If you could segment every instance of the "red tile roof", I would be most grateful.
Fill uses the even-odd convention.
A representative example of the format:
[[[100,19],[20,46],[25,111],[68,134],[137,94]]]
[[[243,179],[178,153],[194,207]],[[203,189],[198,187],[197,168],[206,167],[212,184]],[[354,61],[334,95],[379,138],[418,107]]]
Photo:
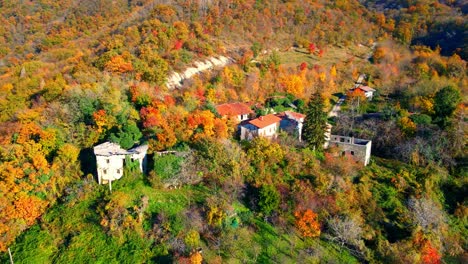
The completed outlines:
[[[376,90],[367,86],[361,86],[363,85],[359,86],[359,87],[355,89],[360,89],[366,92],[372,92],[376,91]]]
[[[218,113],[222,116],[235,116],[240,115],[253,113],[253,112],[249,107],[249,106],[243,103],[227,103],[229,104],[224,104],[216,106],[216,109]]]
[[[268,114],[270,115],[262,116],[261,117],[251,120],[250,120],[247,122],[261,129],[262,128],[266,127],[275,123],[277,123],[281,121],[281,118],[273,114]]]
[[[298,121],[298,120],[303,119],[307,116],[305,115],[300,113],[289,111],[285,111],[284,113],[286,116]]]

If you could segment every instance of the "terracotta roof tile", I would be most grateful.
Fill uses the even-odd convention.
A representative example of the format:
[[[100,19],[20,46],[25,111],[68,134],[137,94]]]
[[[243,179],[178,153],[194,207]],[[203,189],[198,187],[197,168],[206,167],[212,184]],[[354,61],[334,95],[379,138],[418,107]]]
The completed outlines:
[[[235,116],[240,115],[253,113],[249,106],[243,103],[230,103],[228,104],[224,104],[216,106],[216,109],[218,113],[222,116]]]
[[[291,111],[285,111],[284,113],[287,117],[295,120],[298,121],[305,118],[306,116],[303,114]]]
[[[362,85],[360,86],[356,89],[360,89],[366,92],[375,92],[376,90],[372,88],[367,86],[362,86]]]
[[[250,120],[247,122],[259,128],[263,128],[265,127],[281,121],[281,118],[273,114],[268,114],[270,115],[262,116],[261,117],[251,120]]]

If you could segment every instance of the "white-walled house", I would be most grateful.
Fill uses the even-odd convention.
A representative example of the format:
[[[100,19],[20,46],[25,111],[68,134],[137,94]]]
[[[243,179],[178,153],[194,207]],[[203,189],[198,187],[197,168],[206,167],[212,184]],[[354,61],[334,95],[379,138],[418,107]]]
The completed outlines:
[[[352,92],[356,90],[358,90],[362,91],[367,99],[368,100],[372,100],[374,93],[376,90],[370,87],[362,85],[356,85],[356,87],[350,90]]]
[[[238,123],[249,119],[250,116],[253,112],[247,104],[237,102],[235,103],[229,103],[218,105],[216,107],[217,112],[224,118],[230,117],[237,121]]]
[[[241,134],[240,136],[241,140],[251,140],[256,137],[276,138],[277,132],[280,126],[281,118],[273,114],[270,114],[265,116],[261,116],[255,119],[249,120],[240,125]]]
[[[121,178],[123,175],[124,162],[127,156],[132,161],[139,160],[140,171],[143,172],[146,166],[146,156],[148,148],[148,145],[141,145],[137,147],[133,148],[129,150],[122,149],[118,144],[110,142],[106,142],[101,144],[94,147],[94,152],[96,157],[97,171],[98,180],[99,184],[106,184],[110,182]]]

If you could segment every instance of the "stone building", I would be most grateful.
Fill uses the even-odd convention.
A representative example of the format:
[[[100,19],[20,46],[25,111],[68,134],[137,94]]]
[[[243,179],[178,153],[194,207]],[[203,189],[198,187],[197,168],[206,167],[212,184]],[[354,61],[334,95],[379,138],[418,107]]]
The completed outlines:
[[[251,140],[256,137],[276,138],[277,134],[280,124],[281,118],[273,114],[268,114],[270,115],[262,116],[258,117],[258,118],[245,121],[240,125],[240,136],[241,140]]]
[[[118,144],[110,142],[106,142],[101,144],[94,147],[94,152],[96,157],[97,169],[97,175],[99,184],[108,184],[108,183],[121,178],[123,175],[123,170],[126,157],[127,157],[132,161],[139,161],[139,167],[141,172],[144,172],[146,165],[146,156],[148,148],[148,145],[141,145],[136,147],[129,150],[122,149]]]
[[[284,131],[285,131],[291,135],[297,136],[298,140],[301,141],[302,137],[302,132],[303,124],[305,117],[305,115],[300,113],[290,111],[286,111],[284,112],[277,115],[277,116],[281,118],[280,125],[280,129]]]
[[[351,137],[335,135],[331,135],[328,143],[328,147],[336,147],[339,149],[339,153],[344,156],[347,155],[351,156],[357,161],[362,162],[366,167],[369,163],[371,154],[371,146],[372,142],[369,140],[362,139]]]

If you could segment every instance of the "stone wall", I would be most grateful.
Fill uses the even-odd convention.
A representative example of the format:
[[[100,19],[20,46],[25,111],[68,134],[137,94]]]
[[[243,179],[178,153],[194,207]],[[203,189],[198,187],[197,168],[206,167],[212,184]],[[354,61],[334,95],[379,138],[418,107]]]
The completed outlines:
[[[96,156],[97,167],[97,171],[99,184],[106,184],[109,180],[112,181],[119,179],[123,176],[123,168],[125,156],[123,155],[115,155],[113,156]]]
[[[369,163],[371,154],[371,146],[372,142],[369,140],[360,139],[351,137],[341,136],[335,135],[331,135],[329,143],[329,147],[336,147],[340,149],[340,155],[349,155],[354,157],[356,161],[362,162],[366,167]]]

